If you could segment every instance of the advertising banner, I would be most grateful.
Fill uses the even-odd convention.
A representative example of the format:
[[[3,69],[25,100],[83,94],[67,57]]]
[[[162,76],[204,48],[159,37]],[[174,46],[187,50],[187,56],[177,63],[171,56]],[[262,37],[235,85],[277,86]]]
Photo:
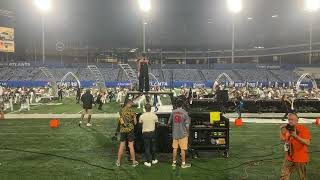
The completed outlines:
[[[12,28],[4,27],[0,27],[0,52],[15,52],[14,33],[14,29]]]

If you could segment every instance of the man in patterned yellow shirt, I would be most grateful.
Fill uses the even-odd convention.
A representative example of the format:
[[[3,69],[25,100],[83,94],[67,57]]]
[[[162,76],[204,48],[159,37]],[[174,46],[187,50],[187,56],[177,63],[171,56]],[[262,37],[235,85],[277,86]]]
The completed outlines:
[[[132,162],[132,166],[135,167],[139,164],[138,163],[135,159],[134,141],[135,137],[134,131],[134,127],[137,123],[136,116],[135,112],[132,109],[133,101],[129,100],[121,111],[120,114],[119,122],[120,126],[120,143],[118,153],[118,158],[116,164],[119,168],[121,162],[121,158],[122,158],[125,147],[126,141],[128,141],[128,145]]]

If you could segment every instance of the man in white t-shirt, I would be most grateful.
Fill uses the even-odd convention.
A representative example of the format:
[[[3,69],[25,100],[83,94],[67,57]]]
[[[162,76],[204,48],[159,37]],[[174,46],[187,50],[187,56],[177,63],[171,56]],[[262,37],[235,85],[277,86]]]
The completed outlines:
[[[146,112],[141,115],[139,119],[139,122],[142,123],[142,134],[144,142],[145,153],[146,161],[144,164],[145,166],[150,167],[151,167],[151,164],[155,164],[159,162],[158,161],[155,156],[156,147],[155,138],[155,131],[156,123],[158,123],[158,119],[157,115],[153,112],[151,112],[151,106],[150,104],[146,104],[145,107]]]

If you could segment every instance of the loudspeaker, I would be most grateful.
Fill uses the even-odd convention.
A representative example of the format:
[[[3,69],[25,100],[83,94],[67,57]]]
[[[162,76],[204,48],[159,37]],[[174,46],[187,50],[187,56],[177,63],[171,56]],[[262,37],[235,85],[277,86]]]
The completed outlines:
[[[216,93],[216,100],[219,102],[227,102],[229,100],[228,91],[229,90],[218,90]]]

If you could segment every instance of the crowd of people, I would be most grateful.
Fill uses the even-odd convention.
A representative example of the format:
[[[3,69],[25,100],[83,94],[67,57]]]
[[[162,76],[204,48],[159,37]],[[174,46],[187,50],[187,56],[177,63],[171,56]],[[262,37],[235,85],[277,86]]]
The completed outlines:
[[[310,144],[311,136],[308,129],[304,126],[298,123],[299,117],[290,110],[291,102],[288,98],[308,98],[312,99],[319,98],[319,89],[311,89],[297,93],[294,88],[273,87],[271,88],[254,88],[246,87],[238,88],[232,87],[226,88],[222,87],[218,87],[210,90],[203,88],[183,88],[174,90],[175,96],[182,96],[200,99],[210,94],[215,94],[217,90],[223,89],[227,89],[230,99],[238,98],[249,99],[281,99],[288,110],[283,119],[285,122],[288,117],[288,124],[281,126],[280,131],[280,139],[285,143],[285,159],[281,171],[281,179],[288,179],[293,172],[297,171],[301,179],[305,179],[306,175],[306,166],[309,161],[308,153],[307,149]],[[155,135],[158,119],[157,115],[151,111],[152,105],[148,103],[144,105],[145,111],[137,120],[136,113],[132,110],[133,101],[129,99],[120,112],[119,125],[120,143],[116,162],[116,166],[122,166],[121,160],[124,153],[126,144],[128,145],[133,168],[139,165],[135,155],[134,143],[135,139],[135,128],[137,123],[141,123],[145,154],[145,160],[144,165],[150,167],[158,163],[155,146],[156,147]],[[66,97],[76,97],[75,103],[81,102],[83,109],[79,125],[80,127],[86,114],[88,115],[88,121],[86,126],[91,126],[92,109],[94,104],[98,104],[98,109],[101,109],[103,104],[109,102],[122,102],[123,98],[129,90],[124,88],[115,88],[102,92],[95,89],[84,89],[68,87],[59,87],[59,101]],[[183,109],[183,101],[176,101],[176,109],[172,110],[167,126],[172,126],[172,167],[176,167],[177,163],[177,155],[178,149],[180,149],[181,161],[181,168],[190,168],[191,164],[186,163],[186,152],[188,149],[188,138],[190,121],[191,121],[187,111]],[[50,97],[51,87],[33,88],[12,88],[0,87],[0,118],[3,118],[3,110],[12,109],[14,104],[22,104],[20,109],[30,109],[30,104],[36,103],[40,102],[41,98],[46,96]],[[163,91],[163,89],[154,86],[153,91]]]
[[[26,87],[17,88],[1,87],[0,85],[0,103],[3,110],[4,111],[8,110],[9,111],[13,111],[14,109],[13,110],[14,105],[20,105],[20,107],[19,111],[24,110],[30,110],[30,105],[36,103],[38,103],[41,99],[41,98],[46,96],[50,98],[50,93],[51,89],[47,87],[35,88],[24,88]]]
[[[21,87],[17,88],[5,87],[0,86],[0,103],[2,111],[14,111],[14,105],[20,107],[19,111],[26,110],[30,110],[30,106],[40,103],[43,98],[45,98],[51,101],[56,99],[52,95],[52,91],[53,91],[52,87],[43,87],[31,88]],[[105,91],[101,92],[95,88],[89,88],[93,95],[95,100],[95,104],[97,105],[99,110],[103,110],[102,109],[103,104],[114,101],[119,103],[123,101],[125,95],[128,89],[122,88],[110,88]],[[85,90],[77,87],[64,87],[62,86],[58,88],[57,96],[58,94],[58,100],[61,101],[66,97],[71,98],[76,97],[76,103],[79,103],[83,94],[85,94]]]
[[[119,122],[120,142],[116,164],[118,167],[122,165],[121,161],[125,148],[126,144],[128,144],[132,166],[135,167],[139,164],[136,158],[134,145],[135,141],[135,128],[138,122],[142,124],[142,132],[145,154],[145,160],[144,165],[150,167],[158,163],[156,152],[156,137],[155,133],[157,125],[158,119],[157,115],[153,112],[151,112],[151,105],[146,103],[145,108],[146,112],[141,114],[138,121],[136,115],[136,114],[132,109],[133,101],[129,100],[120,112]],[[299,123],[299,118],[297,114],[291,112],[287,114],[288,116],[288,123],[280,126],[280,139],[284,144],[284,148],[285,158],[280,173],[280,180],[289,180],[291,175],[296,172],[302,180],[306,179],[306,167],[309,161],[309,155],[308,148],[311,142],[311,135],[307,127]],[[180,149],[181,161],[181,168],[188,168],[192,165],[186,162],[186,153],[188,149],[189,135],[189,127],[191,120],[187,111],[182,108],[184,103],[181,99],[176,101],[177,108],[171,111],[167,126],[172,126],[172,167],[177,167],[177,155],[178,149]]]
[[[124,153],[125,148],[126,144],[128,144],[130,156],[132,162],[132,166],[135,167],[139,164],[136,159],[134,146],[135,138],[135,128],[138,122],[142,124],[142,134],[144,145],[145,155],[145,159],[144,166],[150,167],[158,163],[156,152],[156,128],[158,121],[157,115],[153,112],[151,112],[151,105],[146,103],[145,108],[145,112],[141,114],[138,121],[135,113],[132,109],[133,101],[129,100],[122,109],[120,113],[118,130],[120,134],[120,143],[116,162],[116,166],[121,166],[121,160]],[[181,168],[188,168],[192,165],[186,162],[186,153],[188,146],[189,127],[191,119],[186,111],[182,107],[184,102],[180,100],[181,101],[177,101],[177,108],[173,110],[169,118],[167,125],[172,127],[172,146],[173,150],[172,159],[172,167],[176,167],[177,163],[177,155],[178,149],[180,149],[181,159]]]
[[[283,101],[283,97],[286,96],[286,99],[292,103],[296,99],[320,99],[320,89],[308,89],[297,92],[295,87],[255,87],[257,88],[249,87],[235,87],[215,86],[214,88],[210,89],[202,87],[190,88],[181,87],[181,88],[168,89],[158,86],[152,86],[149,91],[155,91],[159,92],[168,91],[172,91],[175,97],[182,96],[187,98],[198,99],[215,98],[217,91],[223,89],[228,91],[229,100],[237,102],[241,100],[276,100]],[[14,104],[20,106],[19,111],[26,110],[30,110],[30,105],[38,103],[44,98],[52,99],[52,88],[50,87],[27,88],[25,87],[17,88],[1,87],[0,94],[0,101],[3,111],[13,111]],[[94,101],[98,109],[102,111],[103,104],[111,102],[122,103],[126,95],[131,89],[119,87],[117,88],[109,88],[103,91],[100,91],[95,88],[90,88],[92,94],[95,100]],[[85,89],[74,87],[66,87],[62,86],[58,88],[58,97],[60,101],[65,97],[76,97],[76,103],[79,103],[81,96],[85,93]],[[138,104],[140,109],[142,100],[139,100]],[[156,99],[154,102],[158,103],[160,101]],[[145,91],[145,86],[144,88],[139,91]]]
[[[217,90],[228,90],[229,99],[236,99],[239,95],[245,100],[257,100],[261,99],[266,100],[281,100],[284,94],[291,98],[312,99],[320,99],[320,89],[313,88],[309,89],[304,89],[298,92],[295,87],[235,87],[233,86],[229,87],[221,86],[217,85],[210,89],[202,87],[198,88],[189,88],[181,87],[179,91],[174,91],[176,96],[183,95],[188,97],[191,89],[192,93],[192,97],[198,99],[202,99],[206,98],[211,94],[215,94]]]

